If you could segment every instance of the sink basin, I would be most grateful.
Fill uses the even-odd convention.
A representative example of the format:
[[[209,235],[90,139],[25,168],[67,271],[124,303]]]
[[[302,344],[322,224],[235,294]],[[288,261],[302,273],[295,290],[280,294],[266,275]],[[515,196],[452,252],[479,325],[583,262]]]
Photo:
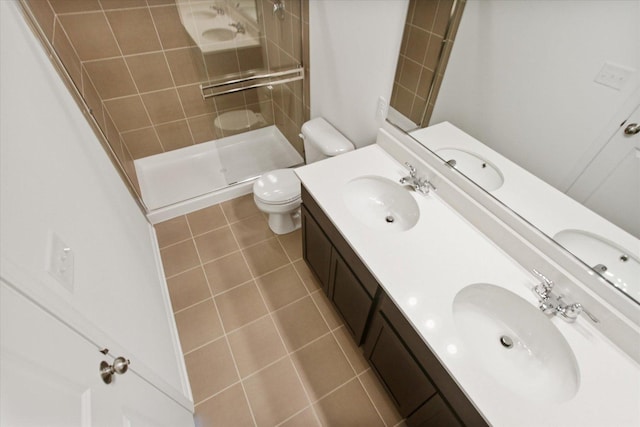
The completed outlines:
[[[453,307],[453,317],[465,347],[468,348],[470,357],[479,364],[483,372],[489,375],[509,391],[531,401],[558,403],[572,398],[577,391],[579,384],[579,369],[573,352],[563,336],[547,317],[538,308],[512,292],[498,286],[487,284],[472,284],[459,291],[454,298]]]
[[[343,191],[343,199],[350,213],[367,225],[377,230],[396,231],[402,231],[410,229],[417,223],[420,214],[418,205],[411,193],[400,185],[386,178],[374,176],[366,176],[354,179],[347,183]]]
[[[217,17],[218,15],[215,11],[209,10],[198,10],[200,11],[195,11],[191,14],[194,19],[213,19]]]
[[[487,191],[493,191],[501,187],[504,183],[504,179],[500,171],[493,165],[484,159],[476,155],[466,151],[452,148],[436,150],[436,154],[447,162],[455,161],[454,167],[481,187]]]
[[[640,261],[633,253],[597,235],[582,230],[562,230],[554,236],[554,240],[578,257],[609,281],[615,286],[640,304]]]
[[[203,40],[210,42],[222,42],[231,40],[235,38],[237,31],[225,28],[213,28],[203,31],[202,36]]]

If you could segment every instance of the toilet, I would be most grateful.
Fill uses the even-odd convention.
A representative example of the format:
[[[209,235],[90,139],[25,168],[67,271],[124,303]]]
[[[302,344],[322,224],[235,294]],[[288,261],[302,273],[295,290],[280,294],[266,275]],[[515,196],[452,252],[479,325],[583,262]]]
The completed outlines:
[[[263,174],[260,178],[256,180],[253,186],[254,201],[259,210],[269,214],[269,226],[275,234],[287,234],[300,227],[301,184],[293,169],[278,169]],[[302,127],[302,135],[304,143],[305,155],[307,164],[345,153],[354,149],[353,144],[343,135],[323,118],[315,118],[305,123]]]

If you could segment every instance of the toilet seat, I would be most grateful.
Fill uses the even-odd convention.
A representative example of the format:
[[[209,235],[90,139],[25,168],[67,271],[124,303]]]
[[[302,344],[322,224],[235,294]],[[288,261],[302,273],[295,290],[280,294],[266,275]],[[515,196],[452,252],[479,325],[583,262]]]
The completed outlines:
[[[292,169],[278,169],[266,173],[256,180],[253,187],[254,197],[265,204],[274,205],[288,204],[301,198],[301,184],[295,173]]]

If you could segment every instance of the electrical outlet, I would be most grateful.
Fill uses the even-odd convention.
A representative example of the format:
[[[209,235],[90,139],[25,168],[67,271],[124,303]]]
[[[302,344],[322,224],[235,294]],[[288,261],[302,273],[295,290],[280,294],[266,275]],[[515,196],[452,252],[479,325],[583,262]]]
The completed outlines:
[[[74,254],[71,248],[63,242],[59,236],[52,232],[50,242],[47,272],[52,276],[69,291],[73,293],[74,287],[73,283],[74,275]]]
[[[607,62],[606,62],[594,80],[595,82],[612,88],[617,90],[621,89],[629,78],[636,70],[623,66]]]

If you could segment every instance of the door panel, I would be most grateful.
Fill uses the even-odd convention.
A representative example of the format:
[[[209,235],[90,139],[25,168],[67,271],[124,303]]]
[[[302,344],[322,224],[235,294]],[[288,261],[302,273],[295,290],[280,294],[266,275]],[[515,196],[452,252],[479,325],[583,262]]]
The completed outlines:
[[[576,181],[569,189],[567,194],[594,211],[635,236],[640,238],[640,133],[634,134],[626,134],[625,129],[632,123],[640,124],[640,105],[618,130],[607,144],[582,173]]]
[[[28,426],[78,427],[105,426],[193,426],[193,418],[189,412],[131,371],[117,376],[110,385],[104,384],[99,373],[99,365],[102,360],[112,363],[114,359],[100,353],[98,348],[66,325],[18,293],[4,282],[0,282],[1,325],[0,338],[0,425],[13,427]]]
[[[109,400],[98,373],[98,368],[102,355],[98,350],[57,320],[6,285],[2,282],[1,297],[1,353],[0,376],[2,380],[0,388],[0,424],[4,426],[66,426],[117,425],[117,418],[114,411],[96,406],[96,400],[101,400],[106,407]]]

